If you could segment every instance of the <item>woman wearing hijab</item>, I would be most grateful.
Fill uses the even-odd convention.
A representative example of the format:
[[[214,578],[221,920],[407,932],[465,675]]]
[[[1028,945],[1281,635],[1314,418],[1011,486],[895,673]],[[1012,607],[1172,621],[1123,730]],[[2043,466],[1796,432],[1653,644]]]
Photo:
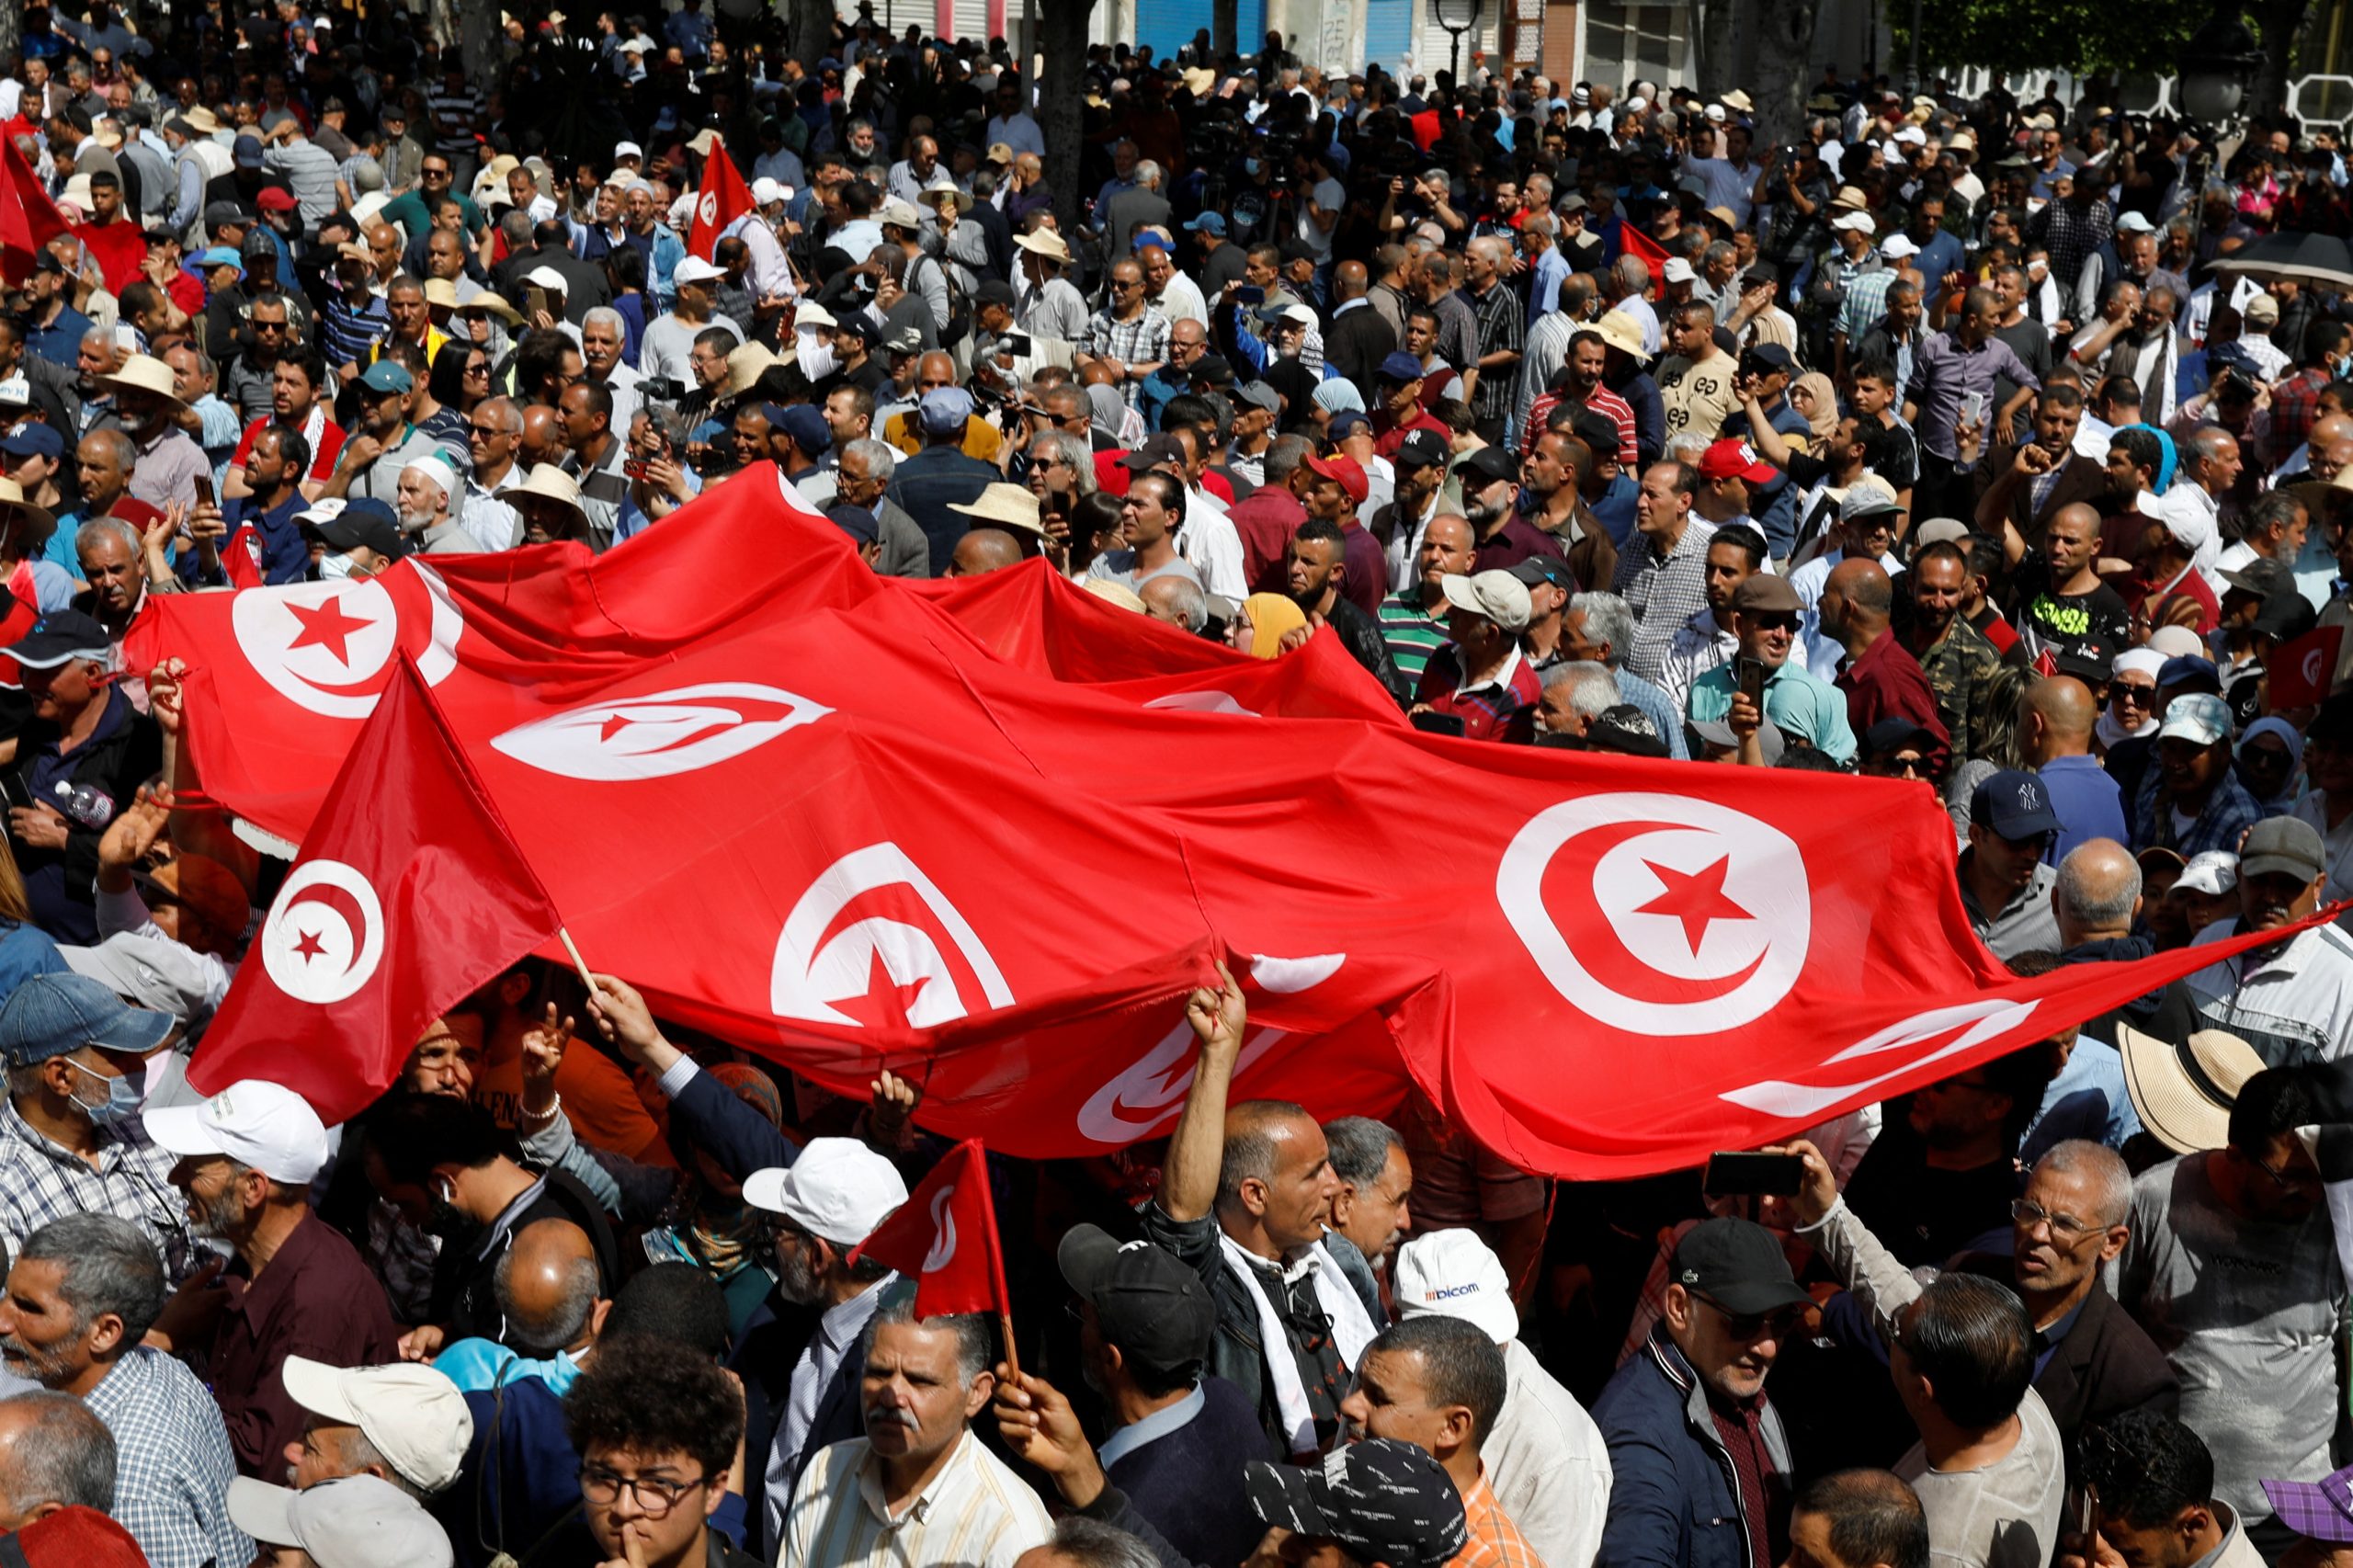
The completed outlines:
[[[2304,790],[2303,736],[2291,725],[2277,716],[2266,716],[2245,728],[2235,745],[2235,767],[2241,781],[2267,816],[2290,812]]]
[[[2136,647],[2118,653],[2112,662],[2108,700],[2095,725],[2094,754],[2103,756],[2112,747],[2129,738],[2154,736],[2160,723],[2155,712],[2156,681],[2165,660],[2164,653],[2149,647]]]
[[[1259,659],[1270,660],[1282,653],[1282,641],[1288,633],[1307,627],[1305,613],[1290,597],[1280,594],[1264,593],[1251,595],[1242,602],[1239,612],[1227,626],[1228,645]]]
[[[1835,387],[1828,376],[1819,371],[1811,371],[1797,378],[1790,386],[1788,396],[1791,406],[1807,420],[1817,449],[1836,434],[1840,419],[1838,401]]]

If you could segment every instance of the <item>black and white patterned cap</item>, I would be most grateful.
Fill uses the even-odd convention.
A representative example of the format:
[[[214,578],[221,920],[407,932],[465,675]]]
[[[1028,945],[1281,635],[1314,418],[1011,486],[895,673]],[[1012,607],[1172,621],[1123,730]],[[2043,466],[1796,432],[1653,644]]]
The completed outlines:
[[[1359,1562],[1398,1568],[1439,1568],[1461,1551],[1468,1535],[1464,1509],[1455,1484],[1433,1455],[1418,1447],[1387,1438],[1346,1445],[1324,1458],[1319,1469],[1253,1460],[1245,1469],[1245,1489],[1254,1510],[1264,1522],[1309,1537],[1330,1538]]]

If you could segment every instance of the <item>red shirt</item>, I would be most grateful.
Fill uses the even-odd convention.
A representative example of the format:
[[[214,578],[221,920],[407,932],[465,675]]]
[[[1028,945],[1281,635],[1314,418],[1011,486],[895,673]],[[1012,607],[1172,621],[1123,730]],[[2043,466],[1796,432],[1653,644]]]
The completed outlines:
[[[1449,642],[1431,656],[1416,689],[1415,701],[1464,721],[1464,739],[1531,743],[1541,693],[1540,679],[1526,657],[1515,653],[1501,677],[1458,692],[1461,677],[1457,647]]]
[[[1949,735],[1938,714],[1933,692],[1914,655],[1891,633],[1881,636],[1859,658],[1844,661],[1833,682],[1847,698],[1850,727],[1859,738],[1874,724],[1888,718],[1901,718],[1919,725],[1936,737],[1933,752],[1922,758],[1930,773],[1942,773],[1949,750]]]
[[[119,295],[131,285],[141,280],[147,244],[141,225],[119,217],[113,222],[71,225],[71,233],[86,245],[100,266],[108,291]]]
[[[1375,435],[1375,450],[1381,457],[1393,457],[1407,437],[1415,430],[1427,429],[1443,442],[1450,445],[1451,432],[1445,425],[1424,411],[1418,411],[1411,421],[1400,426],[1385,408],[1371,415],[1371,423]]]
[[[1245,552],[1245,581],[1254,592],[1288,593],[1286,556],[1288,543],[1306,516],[1302,506],[1283,483],[1266,484],[1229,510],[1229,517],[1240,537]]]

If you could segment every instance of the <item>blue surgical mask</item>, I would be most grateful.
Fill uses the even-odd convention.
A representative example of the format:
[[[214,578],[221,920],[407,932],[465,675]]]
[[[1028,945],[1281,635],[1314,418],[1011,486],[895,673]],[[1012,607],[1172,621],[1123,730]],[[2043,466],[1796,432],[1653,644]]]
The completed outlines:
[[[83,1109],[94,1125],[102,1127],[125,1122],[138,1115],[143,1106],[145,1072],[143,1065],[138,1074],[108,1078],[70,1059],[68,1064],[90,1078],[102,1080],[108,1086],[107,1098],[95,1107],[74,1096],[74,1104]]]
[[[1263,165],[1261,160],[1255,158],[1249,158],[1245,160],[1245,173],[1254,177],[1260,173]]]
[[[339,580],[351,578],[357,574],[352,557],[347,553],[331,553],[322,557],[317,564],[321,580]]]

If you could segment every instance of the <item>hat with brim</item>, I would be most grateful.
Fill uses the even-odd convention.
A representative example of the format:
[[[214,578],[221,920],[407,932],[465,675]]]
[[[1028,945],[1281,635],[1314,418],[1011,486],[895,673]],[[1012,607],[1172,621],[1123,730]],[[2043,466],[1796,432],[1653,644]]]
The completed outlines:
[[[523,282],[551,292],[569,295],[570,283],[563,274],[551,267],[541,266],[532,269],[524,276]]]
[[[459,301],[454,283],[445,278],[428,278],[423,284],[423,293],[426,303],[431,307],[455,309]]]
[[[0,513],[26,517],[36,530],[45,539],[55,532],[56,524],[54,515],[27,497],[20,485],[13,480],[0,478]]]
[[[973,205],[973,198],[970,193],[958,187],[953,178],[941,170],[936,172],[932,180],[922,188],[920,194],[924,200],[937,205],[941,197],[952,198],[960,213],[970,210]]]
[[[2335,1471],[2316,1483],[2278,1479],[2261,1479],[2261,1487],[2281,1523],[2297,1534],[2312,1540],[2335,1544],[2353,1544],[2353,1465]]]
[[[1868,208],[1868,199],[1859,188],[1852,186],[1840,186],[1830,203],[1832,210],[1859,211]]]
[[[1647,363],[1652,357],[1643,346],[1642,327],[1632,317],[1624,312],[1613,311],[1604,314],[1594,327],[1608,347],[1626,353],[1639,363]]]
[[[2228,1144],[2230,1113],[2238,1092],[2266,1063],[2254,1047],[2235,1035],[2213,1029],[2197,1031],[2179,1046],[2119,1023],[2117,1042],[2130,1099],[2144,1128],[2178,1153],[2191,1153],[2219,1149]]]
[[[741,344],[729,353],[727,377],[722,390],[722,400],[737,398],[748,392],[767,371],[784,362],[759,343]]]
[[[1014,242],[1017,247],[1058,263],[1067,264],[1072,257],[1067,244],[1058,233],[1049,230],[1040,230],[1033,233],[1017,236]]]
[[[509,326],[519,326],[524,319],[518,310],[494,290],[485,290],[470,299],[460,302],[456,308],[460,314],[479,309],[495,317]],[[428,284],[427,301],[432,301]]]
[[[1090,578],[1080,585],[1083,591],[1123,609],[1144,614],[1149,608],[1138,594],[1122,585],[1108,578]]]
[[[127,358],[119,369],[110,376],[97,378],[98,384],[117,395],[127,392],[149,393],[165,400],[176,410],[184,410],[188,406],[176,393],[174,375],[168,364],[149,355],[134,354]]]
[[[209,108],[196,106],[183,109],[176,119],[201,136],[210,137],[217,133],[221,128],[218,119]]]
[[[1038,497],[1025,486],[1005,483],[991,483],[972,504],[949,504],[949,509],[972,518],[979,523],[998,526],[1041,540],[1046,537]]]
[[[699,156],[708,157],[713,147],[722,141],[721,133],[714,128],[706,128],[686,142],[688,150]]]
[[[1736,88],[1721,95],[1718,101],[1728,108],[1743,114],[1754,113],[1754,102],[1745,91]]]
[[[500,498],[509,504],[523,496],[537,497],[567,507],[585,526],[585,517],[578,484],[573,477],[553,464],[540,463],[532,466],[522,482],[500,493]]]

